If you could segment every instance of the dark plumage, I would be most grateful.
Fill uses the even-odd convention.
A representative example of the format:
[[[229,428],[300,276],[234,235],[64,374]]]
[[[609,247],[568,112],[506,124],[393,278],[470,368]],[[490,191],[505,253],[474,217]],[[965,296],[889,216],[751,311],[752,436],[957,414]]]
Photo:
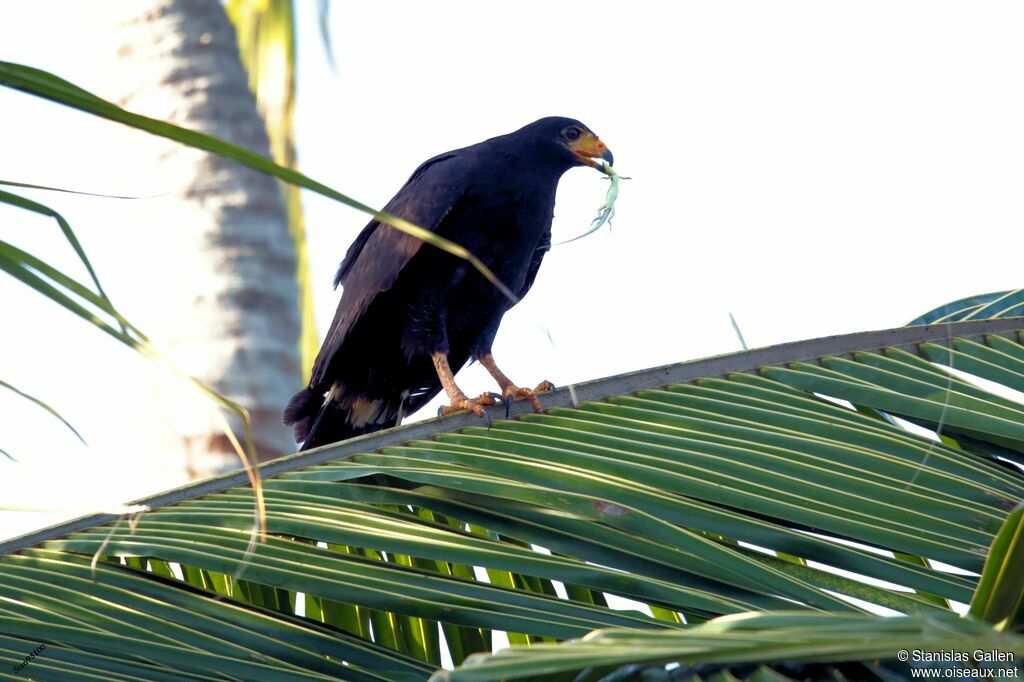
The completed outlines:
[[[344,287],[335,317],[317,358],[308,387],[292,397],[283,417],[305,449],[392,426],[433,398],[444,387],[455,409],[469,409],[481,415],[486,399],[468,400],[451,377],[472,357],[481,360],[498,382],[506,398],[527,397],[538,407],[532,392],[515,386],[494,366],[490,350],[501,319],[512,303],[467,262],[374,219],[355,239],[340,266],[334,283]],[[605,145],[583,124],[570,118],[548,117],[513,132],[431,158],[418,168],[384,209],[467,248],[485,263],[520,299],[529,291],[549,245],[555,194],[559,178],[574,165],[603,166],[594,159],[613,160]]]

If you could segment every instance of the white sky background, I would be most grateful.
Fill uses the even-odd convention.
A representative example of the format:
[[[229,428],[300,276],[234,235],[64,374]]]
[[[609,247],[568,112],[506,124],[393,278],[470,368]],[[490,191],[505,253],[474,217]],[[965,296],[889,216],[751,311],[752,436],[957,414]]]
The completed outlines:
[[[619,172],[635,178],[622,184],[614,227],[550,252],[530,296],[505,318],[494,352],[505,372],[525,386],[546,378],[559,385],[739,349],[727,313],[734,313],[750,346],[899,325],[939,304],[968,295],[1021,287],[1024,162],[1024,5],[1012,2],[722,2],[708,3],[544,2],[402,2],[334,3],[331,28],[338,72],[330,73],[317,32],[314,2],[300,4],[300,74],[297,119],[300,166],[309,175],[374,206],[383,206],[418,163],[433,154],[515,129],[543,115],[565,115],[582,119],[612,148]],[[0,457],[0,505],[83,508],[86,498],[112,503],[178,485],[178,462],[155,462],[121,438],[120,413],[139,420],[133,377],[154,372],[143,361],[0,274],[0,377],[50,402],[80,428],[92,447],[85,449],[36,408],[0,391],[0,447],[19,457],[16,465]],[[163,189],[139,181],[128,156],[137,134],[13,91],[0,89],[0,123],[4,132],[0,177],[116,194],[158,195]],[[145,310],[145,262],[160,256],[147,250],[146,224],[123,224],[124,202],[34,193],[33,197],[62,211],[77,230],[113,299],[132,320]],[[91,71],[75,54],[76,26],[53,22],[61,2],[0,3],[0,58],[46,68],[89,89]],[[335,267],[367,218],[327,199],[305,196],[319,329],[324,334],[338,299],[330,284]],[[575,169],[563,178],[556,208],[555,241],[586,230],[608,185],[591,169]],[[52,223],[0,206],[0,237],[77,273]],[[0,515],[0,537],[52,522],[52,515]],[[459,378],[470,395],[493,388],[484,372],[470,367]]]

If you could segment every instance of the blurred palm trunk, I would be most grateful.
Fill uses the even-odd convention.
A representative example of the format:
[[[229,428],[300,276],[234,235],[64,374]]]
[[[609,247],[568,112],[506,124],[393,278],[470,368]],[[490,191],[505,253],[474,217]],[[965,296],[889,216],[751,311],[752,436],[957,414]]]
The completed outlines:
[[[250,89],[254,93],[259,113],[264,119],[269,136],[271,157],[280,165],[297,167],[297,158],[294,129],[296,43],[295,24],[295,8],[293,0],[227,0],[226,11],[236,30],[241,58],[248,75]],[[316,329],[304,218],[299,187],[281,182],[280,186],[285,202],[289,226],[296,255],[296,279],[298,287],[300,324],[299,350],[303,377],[309,376],[319,349],[319,338]],[[326,26],[327,0],[319,0],[322,38],[330,60],[330,44]]]
[[[295,450],[289,433],[281,424],[281,410],[291,393],[301,384],[299,346],[300,329],[295,244],[290,234],[285,201],[275,180],[225,160],[152,137],[141,144],[145,151],[133,150],[140,167],[155,166],[160,174],[157,186],[166,194],[140,208],[138,228],[153,235],[151,252],[138,254],[141,275],[148,284],[143,327],[177,367],[249,410],[261,461]],[[135,112],[208,133],[269,156],[268,137],[239,56],[235,32],[219,0],[134,0],[127,2],[88,4],[84,10],[95,32],[88,38],[98,50],[108,50],[109,70],[95,84],[97,93]],[[198,478],[239,464],[218,419],[207,406],[184,405],[181,392],[157,391],[153,410],[169,414],[185,447],[190,475]]]

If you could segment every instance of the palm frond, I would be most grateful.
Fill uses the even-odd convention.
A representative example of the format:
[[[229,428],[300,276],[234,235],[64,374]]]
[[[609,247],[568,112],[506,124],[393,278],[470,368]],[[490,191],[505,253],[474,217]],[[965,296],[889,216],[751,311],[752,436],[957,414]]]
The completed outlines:
[[[1024,289],[1019,289],[971,296],[940,306],[913,320],[909,325],[920,325],[938,322],[954,322],[972,319],[987,319],[1018,316],[1024,315]]]
[[[1024,637],[993,633],[985,624],[946,614],[889,618],[861,614],[793,613],[727,615],[682,631],[597,631],[580,640],[560,644],[506,649],[494,655],[473,656],[458,670],[439,672],[431,678],[432,682],[480,682],[498,680],[572,680],[580,682],[635,679],[692,680],[729,680],[884,679],[913,679],[912,668],[930,667],[930,661],[899,661],[900,653],[959,651],[968,656],[976,650],[995,650],[1024,657]],[[965,674],[974,670],[1019,671],[1012,662],[967,660],[950,666]],[[661,666],[660,677],[655,669],[645,678],[639,674],[650,666]],[[663,665],[671,663],[681,665],[666,675]]]
[[[304,627],[365,647],[397,670],[414,658],[433,663],[445,649],[455,664],[488,647],[494,632],[544,653],[536,661],[577,660],[570,644],[564,653],[538,645],[583,637],[592,629],[627,629],[595,637],[609,646],[608,666],[623,664],[629,637],[666,645],[631,661],[680,660],[706,620],[753,611],[778,612],[809,630],[827,623],[813,618],[858,619],[878,647],[850,648],[849,654],[891,652],[895,629],[867,611],[889,609],[915,617],[893,621],[908,640],[926,642],[948,622],[951,602],[970,603],[989,549],[1024,494],[1024,476],[1014,461],[1024,454],[1024,406],[968,380],[972,374],[1012,388],[1024,368],[1024,319],[997,319],[872,332],[787,344],[629,374],[580,385],[546,396],[547,414],[534,415],[521,405],[488,429],[467,414],[410,425],[271,462],[262,468],[270,539],[250,551],[253,500],[241,475],[226,475],[140,502],[154,509],[132,525],[100,514],[0,545],[0,575],[18,573],[27,583],[4,580],[6,603],[19,605],[0,621],[0,634],[70,652],[83,651],[129,667],[144,663],[162,669],[197,643],[189,615],[226,596],[232,609],[219,612],[216,657],[191,656],[188,674],[211,675],[226,671],[250,680],[270,671],[240,667],[246,655],[231,633],[255,612],[282,627]],[[258,660],[282,679],[309,679],[344,661],[346,675],[377,675],[381,664],[297,644],[305,652],[273,652]],[[118,615],[127,607],[104,591],[119,580],[140,581],[181,599],[182,609],[150,622],[144,608],[130,633]],[[104,554],[95,583],[75,586],[84,610],[76,615],[38,601],[66,565],[85,566],[96,551]],[[1020,637],[956,621],[951,630],[1018,646]],[[524,660],[515,653],[459,670],[456,676]],[[126,636],[160,645],[137,650],[113,643]],[[902,425],[913,422],[942,432],[942,439]],[[751,641],[776,645],[767,627]],[[778,655],[788,661],[797,649],[779,645]],[[423,666],[401,672],[424,680]]]

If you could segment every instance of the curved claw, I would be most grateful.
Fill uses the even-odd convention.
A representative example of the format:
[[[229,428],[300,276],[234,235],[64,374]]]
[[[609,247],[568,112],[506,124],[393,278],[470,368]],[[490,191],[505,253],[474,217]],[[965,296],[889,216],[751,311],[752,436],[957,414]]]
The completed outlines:
[[[499,396],[500,402],[504,405],[505,409],[505,419],[508,420],[511,416],[511,412],[512,400],[506,400],[504,396]]]
[[[502,397],[497,394],[490,392],[484,392],[472,401],[478,404],[485,406],[491,406],[497,404],[502,401]]]
[[[506,413],[508,413],[510,406],[512,400],[521,399],[525,399],[529,401],[534,412],[541,413],[543,409],[534,389],[522,388],[510,384],[503,392],[503,396],[506,402]]]
[[[535,393],[538,393],[554,391],[556,387],[551,381],[547,380],[543,380],[533,389]]]
[[[446,416],[453,413],[464,410],[471,412],[486,421],[489,429],[492,425],[491,418],[484,409],[485,405],[495,404],[494,403],[482,402],[480,398],[474,399],[464,398],[449,405],[439,407],[438,414],[439,417]]]
[[[502,397],[501,395],[491,392],[485,392],[473,400],[480,405],[490,406],[498,404],[505,404],[506,412],[505,418],[508,419],[510,407]],[[485,413],[484,417],[487,421],[489,429],[492,425],[490,415]]]

